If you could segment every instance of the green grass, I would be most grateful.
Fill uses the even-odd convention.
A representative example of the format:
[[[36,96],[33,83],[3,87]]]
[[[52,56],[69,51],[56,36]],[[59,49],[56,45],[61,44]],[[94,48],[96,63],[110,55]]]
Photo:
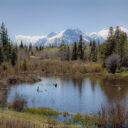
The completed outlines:
[[[5,111],[0,109],[0,120],[2,120],[2,122],[7,124],[8,126],[8,122],[12,124],[10,125],[13,126],[15,125],[15,127],[12,128],[21,128],[23,127],[18,127],[16,126],[17,124],[17,120],[21,125],[22,121],[23,123],[28,125],[29,122],[30,126],[33,126],[30,128],[33,128],[34,125],[34,128],[48,128],[52,127],[53,128],[58,128],[56,127],[61,128],[82,128],[79,126],[69,125],[63,124],[65,123],[60,123],[56,121],[51,119],[52,118],[47,117],[43,117],[39,115],[35,114],[28,113],[24,112],[23,114],[23,112],[9,111]],[[1,128],[11,128],[7,126],[6,127],[0,127]],[[24,128],[26,128],[25,126]],[[27,128],[29,128],[28,126]],[[1,126],[1,123],[0,125]]]
[[[127,77],[128,76],[128,72],[114,73],[116,74],[109,73],[107,72],[103,74],[106,76],[116,76]]]
[[[127,77],[128,76],[128,72],[123,72],[118,74],[123,77]]]
[[[73,119],[74,122],[82,122],[83,119],[81,114],[79,113],[75,115]]]
[[[58,116],[60,113],[56,111],[49,108],[28,108],[24,111],[32,114],[36,114],[43,115],[41,114],[48,116]]]

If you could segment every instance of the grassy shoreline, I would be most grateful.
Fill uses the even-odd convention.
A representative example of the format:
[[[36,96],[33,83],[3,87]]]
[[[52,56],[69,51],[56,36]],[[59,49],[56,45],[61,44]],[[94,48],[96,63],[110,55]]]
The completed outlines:
[[[0,110],[0,118],[2,122],[1,121],[0,127],[5,128],[5,127],[1,127],[3,126],[7,125],[6,126],[6,128],[10,128],[9,127],[8,125],[13,126],[11,127],[16,128],[18,127],[17,126],[15,127],[17,121],[20,125],[22,123],[27,125],[27,127],[29,123],[30,128],[55,128],[59,127],[60,128],[81,128],[78,126],[73,125],[69,125],[62,123],[60,123],[47,117],[43,117],[39,115],[35,114],[32,114],[24,112],[9,111]],[[19,127],[18,128],[22,128],[23,126]],[[25,128],[27,128],[26,126]]]
[[[18,128],[23,128],[22,124],[23,122],[24,128],[58,128],[56,127],[63,128],[81,128],[84,126],[90,128],[96,128],[94,127],[101,128],[110,126],[112,128],[116,127],[119,128],[125,126],[126,128],[127,124],[124,122],[128,121],[128,114],[127,107],[123,105],[119,102],[118,102],[113,105],[108,107],[105,107],[101,106],[101,110],[97,111],[97,114],[85,114],[77,113],[72,115],[71,122],[67,124],[66,122],[61,123],[57,121],[55,117],[60,116],[58,115],[63,115],[64,118],[69,115],[71,115],[71,113],[65,112],[61,112],[48,108],[28,108],[23,110],[25,111],[21,112],[18,112],[10,110],[4,110],[0,109],[0,127],[6,124],[9,127],[1,127],[4,128],[10,128],[9,125],[14,126],[16,126],[12,128],[16,128],[18,127],[16,127],[18,123],[22,126]],[[80,125],[75,125],[76,123]],[[50,118],[53,117],[55,118]],[[27,127],[28,126],[30,127]]]

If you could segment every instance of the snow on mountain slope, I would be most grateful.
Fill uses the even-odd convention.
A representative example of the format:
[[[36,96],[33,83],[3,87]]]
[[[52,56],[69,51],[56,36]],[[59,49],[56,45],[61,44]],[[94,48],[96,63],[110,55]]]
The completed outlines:
[[[94,40],[98,43],[102,43],[106,40],[108,35],[109,29],[104,29],[96,33],[97,32],[93,32],[88,34],[83,33],[81,30],[77,29],[67,29],[57,33],[53,32],[52,32],[46,36],[24,36],[20,35],[16,36],[16,40],[19,45],[21,41],[22,40],[24,44],[29,44],[30,42],[34,45],[39,46],[47,46],[54,45],[58,46],[61,45],[62,42],[66,43],[64,44],[69,44],[69,45],[74,43],[75,41],[77,42],[79,41],[79,37],[82,33],[83,37],[83,42],[86,42],[84,43],[89,44],[90,41]],[[128,34],[128,29],[124,28],[125,27],[120,27],[120,29]]]
[[[40,45],[42,44],[42,46],[56,45],[57,46],[61,45],[62,42],[66,43],[64,44],[69,44],[69,45],[74,43],[75,41],[78,42],[79,41],[79,37],[82,33],[83,37],[83,41],[85,42],[88,42],[89,44],[89,40],[85,37],[83,32],[77,29],[67,29],[62,31],[58,33],[57,32],[54,36],[50,37],[47,37],[47,38],[45,41],[44,38],[39,40],[40,41],[37,41],[35,45],[39,46]]]
[[[31,43],[34,44],[36,43],[34,42],[36,42],[40,39],[42,39],[46,37],[44,36],[26,36],[22,35],[19,35],[15,36],[16,41],[18,45],[22,42],[21,41],[22,39],[23,43],[27,45]]]

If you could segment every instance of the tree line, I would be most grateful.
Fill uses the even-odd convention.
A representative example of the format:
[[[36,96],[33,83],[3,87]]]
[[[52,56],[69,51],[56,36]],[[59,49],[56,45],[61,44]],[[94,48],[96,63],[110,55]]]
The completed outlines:
[[[9,38],[7,29],[4,24],[5,23],[2,23],[0,29],[0,65],[4,62],[10,63],[10,64],[14,66],[16,64],[17,58],[17,47],[12,44],[10,38]]]
[[[128,67],[128,45],[127,34],[125,32],[121,31],[119,27],[117,27],[115,31],[114,31],[113,27],[110,27],[109,30],[108,38],[107,38],[106,42],[101,45],[100,48],[100,56],[98,56],[102,59],[103,63],[103,66],[109,69],[110,72],[115,73],[116,71],[116,69],[120,69],[122,67]]]
[[[108,71],[112,73],[119,72],[119,70],[123,67],[124,67],[128,68],[128,45],[127,34],[124,32],[118,27],[114,30],[114,28],[110,26],[108,36],[106,41],[102,44],[97,43],[95,40],[90,41],[90,44],[88,45],[84,42],[83,41],[82,35],[80,35],[79,40],[78,42],[74,42],[73,45],[65,45],[64,41],[63,40],[60,46],[58,46],[59,51],[55,53],[55,55],[53,55],[54,53],[52,51],[51,56],[55,58],[56,55],[57,60],[59,58],[63,61],[67,60],[68,61],[82,60],[83,61],[92,62],[96,63],[97,62],[102,63],[102,65],[103,67],[108,69]],[[4,62],[10,63],[11,65],[15,66],[17,61],[18,55],[18,51],[19,52],[22,54],[18,56],[24,56],[22,55],[27,56],[35,55],[35,52],[39,53],[45,49],[46,48],[42,46],[36,47],[38,46],[32,46],[31,42],[29,45],[29,46],[24,45],[22,41],[21,40],[21,44],[18,46],[14,45],[9,38],[8,34],[7,29],[4,24],[4,23],[1,24],[0,33],[0,65]],[[51,46],[52,49],[55,46]]]

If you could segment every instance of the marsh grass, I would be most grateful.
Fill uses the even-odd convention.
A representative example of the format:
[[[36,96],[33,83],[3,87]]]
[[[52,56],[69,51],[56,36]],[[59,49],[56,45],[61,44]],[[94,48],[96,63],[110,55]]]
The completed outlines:
[[[74,116],[73,118],[73,122],[78,123],[79,123],[84,126],[87,127],[95,128],[93,127],[102,128],[127,128],[128,126],[127,121],[128,123],[128,112],[126,108],[128,107],[124,104],[119,103],[121,102],[117,102],[112,105],[108,107],[105,107],[101,106],[101,110],[95,115],[87,115],[83,116],[79,113]]]
[[[83,117],[82,117],[81,113],[76,114],[73,118],[73,122],[81,123],[83,121]]]
[[[50,116],[58,116],[60,113],[52,109],[48,108],[28,108],[24,111],[32,114],[36,114]]]

